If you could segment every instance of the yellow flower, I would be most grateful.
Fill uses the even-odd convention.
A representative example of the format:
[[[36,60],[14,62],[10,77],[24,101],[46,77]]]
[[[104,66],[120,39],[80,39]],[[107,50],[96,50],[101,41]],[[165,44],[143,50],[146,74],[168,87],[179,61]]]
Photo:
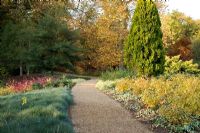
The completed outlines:
[[[27,104],[27,97],[22,97],[21,100],[21,104],[22,106],[26,104]]]
[[[51,83],[52,79],[50,78],[48,78],[47,81],[47,83]]]

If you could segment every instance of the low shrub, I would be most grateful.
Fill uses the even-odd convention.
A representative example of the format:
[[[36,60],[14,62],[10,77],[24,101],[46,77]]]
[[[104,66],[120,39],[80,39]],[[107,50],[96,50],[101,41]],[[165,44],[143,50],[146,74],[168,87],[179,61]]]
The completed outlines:
[[[189,124],[190,124],[195,120],[200,117],[200,109],[199,111],[200,103],[199,101],[200,97],[200,78],[198,77],[193,76],[189,75],[178,74],[171,77],[167,79],[163,77],[146,79],[144,78],[131,79],[126,79],[118,81],[117,85],[116,86],[116,90],[127,90],[132,92],[132,95],[135,95],[140,98],[140,100],[144,103],[144,107],[148,109],[153,109],[156,113],[157,111],[158,115],[164,118],[169,122],[174,125],[178,125],[178,124],[183,126]]]
[[[140,102],[139,101],[138,97],[134,95],[131,95],[133,94],[127,92],[123,93],[120,93],[116,92],[114,96],[114,99],[118,101],[123,104],[125,108],[129,110],[138,111],[140,110],[142,106]]]
[[[199,118],[200,116],[200,109],[199,111],[200,103],[199,101],[200,97],[200,78],[189,76],[178,75],[173,77],[169,80],[167,80],[166,84],[169,86],[166,91],[168,94],[165,95],[165,98],[162,105],[159,110],[159,114],[162,116],[163,116],[169,121],[175,124],[187,124],[192,122],[194,117]],[[159,95],[159,93],[156,94]]]
[[[126,92],[130,91],[135,95],[141,95],[145,88],[148,88],[148,80],[147,80],[143,78],[138,78],[135,80],[128,78],[120,80],[119,80],[116,85],[116,91],[119,92]]]
[[[27,79],[27,78],[19,80],[15,79],[16,80],[10,80],[6,85],[0,86],[0,96],[5,95],[9,95],[9,94],[21,92],[25,92],[33,90],[37,90],[45,88],[49,88],[66,87],[69,89],[77,82],[81,82],[81,79],[77,80],[74,79],[73,83],[72,80],[64,76],[63,77],[53,80],[52,78],[48,77],[38,77]]]
[[[26,78],[19,79],[15,78],[17,79],[9,80],[6,85],[7,86],[11,86],[15,92],[25,92],[31,90],[32,90],[32,85],[36,83],[38,83],[42,85],[43,86],[44,86],[49,83],[50,83],[52,79],[49,77],[24,77]]]
[[[115,89],[115,86],[117,81],[111,81],[109,80],[105,81],[101,80],[97,82],[96,87],[97,88],[100,90],[114,89]]]
[[[200,72],[200,70],[198,68],[198,64],[193,63],[193,60],[188,61],[184,61],[180,60],[180,56],[176,56],[169,58],[171,57],[166,56],[165,68],[165,72],[163,72],[167,75],[175,74],[180,73],[195,74],[199,74]]]
[[[46,83],[46,87],[61,87],[68,86],[66,87],[71,88],[75,83],[72,82],[72,80],[64,76],[60,78],[52,81],[47,84]]]
[[[133,80],[126,78],[124,79],[122,79],[117,82],[116,87],[116,91],[120,93],[123,93],[128,91],[131,90],[131,85]]]
[[[4,84],[4,85],[0,87],[0,96],[12,94],[20,92],[25,92],[33,90],[41,89],[45,87],[43,86],[46,85],[48,81],[48,79],[43,77],[44,78],[40,78],[26,79],[21,80],[17,81],[19,80],[14,80],[10,81],[6,84]]]
[[[102,73],[100,77],[102,81],[103,79],[104,81],[107,80],[112,80],[128,77],[134,77],[135,75],[135,73],[133,71],[124,69],[125,70],[117,69],[113,70],[115,69],[111,70],[110,70]]]
[[[12,88],[10,87],[3,87],[1,88],[0,89],[0,96],[4,96],[7,95],[15,93],[14,92]]]
[[[42,89],[43,87],[43,85],[39,83],[33,83],[31,88],[34,90]]]
[[[59,87],[60,86],[59,82],[60,84],[59,80],[53,80],[53,81],[46,84],[45,87],[49,88],[52,87]]]
[[[64,86],[62,87],[67,86],[69,88],[70,88],[74,85],[71,79],[69,79],[64,77],[59,80],[60,81],[60,85],[62,85],[59,87]]]
[[[112,98],[118,101],[123,104],[126,109],[131,110],[138,111],[141,107],[141,105],[139,101],[138,97],[135,97],[137,96],[131,94],[131,93],[124,91],[126,90],[122,91],[119,91],[115,89],[116,83],[122,80],[117,80],[113,81],[109,80],[110,81],[106,80],[108,81],[99,80],[96,85],[96,88],[102,91],[108,95],[112,96]]]

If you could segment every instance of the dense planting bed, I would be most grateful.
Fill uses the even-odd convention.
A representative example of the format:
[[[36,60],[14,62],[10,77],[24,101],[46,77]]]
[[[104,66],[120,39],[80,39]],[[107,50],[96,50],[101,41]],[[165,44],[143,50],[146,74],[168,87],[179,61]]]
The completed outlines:
[[[189,75],[183,75],[179,74],[167,78],[163,77],[151,78],[127,78],[115,80],[99,81],[96,86],[98,88],[113,98],[121,103],[129,110],[133,111],[136,116],[145,121],[149,121],[156,127],[163,127],[167,129],[172,132],[200,132],[200,113],[199,109],[200,105],[199,103],[200,95],[200,78],[195,76]]]
[[[57,132],[58,133],[69,133],[73,132],[73,130],[71,122],[67,113],[69,106],[72,102],[72,97],[68,88],[64,87],[60,87],[60,88],[37,90],[25,93],[21,93],[13,95],[4,96],[0,96],[0,132],[3,133],[46,133],[48,132],[53,133]]]

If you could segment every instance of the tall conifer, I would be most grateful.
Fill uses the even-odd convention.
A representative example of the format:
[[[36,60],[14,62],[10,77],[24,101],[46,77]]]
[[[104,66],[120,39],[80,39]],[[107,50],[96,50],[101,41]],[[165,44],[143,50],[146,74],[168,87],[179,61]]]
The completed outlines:
[[[164,67],[165,58],[165,54],[162,42],[162,38],[161,23],[159,15],[157,8],[155,4],[152,0],[138,0],[137,4],[132,21],[132,24],[130,32],[128,37],[125,43],[124,52],[125,53],[124,58],[126,66],[130,69],[136,70],[137,71],[139,75],[147,75],[145,76],[157,75],[163,73]]]

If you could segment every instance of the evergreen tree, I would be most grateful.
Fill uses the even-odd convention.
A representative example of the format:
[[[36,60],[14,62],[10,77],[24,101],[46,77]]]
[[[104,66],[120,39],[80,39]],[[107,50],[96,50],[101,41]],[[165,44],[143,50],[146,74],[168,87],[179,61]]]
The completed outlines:
[[[49,9],[48,9],[44,12],[44,16],[42,16],[38,22],[38,26],[37,29],[39,30],[38,39],[39,37],[39,42],[42,46],[42,53],[40,59],[40,63],[44,69],[50,70],[54,70],[58,68],[66,68],[72,70],[73,70],[75,62],[79,60],[80,60],[80,53],[81,49],[79,47],[78,49],[79,41],[79,35],[77,31],[78,30],[72,30],[68,28],[67,23],[65,20],[65,12],[64,7],[60,6],[56,6]]]
[[[24,20],[19,23],[9,22],[5,25],[5,26],[2,33],[0,39],[1,37],[0,53],[1,63],[3,63],[5,67],[15,69],[19,68],[20,70],[20,75],[22,75],[25,67],[27,70],[27,74],[29,74],[29,69],[35,65],[36,54],[39,54],[37,45],[34,43],[36,43],[35,36],[35,29],[32,22],[27,20]]]
[[[20,75],[26,72],[28,76],[30,71],[35,71],[39,72],[42,70],[54,70],[58,68],[69,69],[73,70],[73,66],[80,58],[80,48],[78,47],[80,38],[77,30],[75,30],[68,28],[66,18],[68,14],[64,9],[64,6],[57,6],[59,5],[47,8],[38,16],[36,20],[30,17],[20,20],[22,21],[17,21],[11,20],[7,23],[5,25],[0,33],[0,65],[9,69],[12,71],[20,70]]]
[[[148,76],[161,74],[164,70],[165,54],[162,42],[162,38],[161,25],[159,14],[157,8],[155,4],[152,0],[138,0],[137,4],[132,21],[132,26],[128,37],[125,43],[124,52],[125,53],[124,58],[126,66],[130,69],[135,70],[137,71],[139,75],[144,75]]]

